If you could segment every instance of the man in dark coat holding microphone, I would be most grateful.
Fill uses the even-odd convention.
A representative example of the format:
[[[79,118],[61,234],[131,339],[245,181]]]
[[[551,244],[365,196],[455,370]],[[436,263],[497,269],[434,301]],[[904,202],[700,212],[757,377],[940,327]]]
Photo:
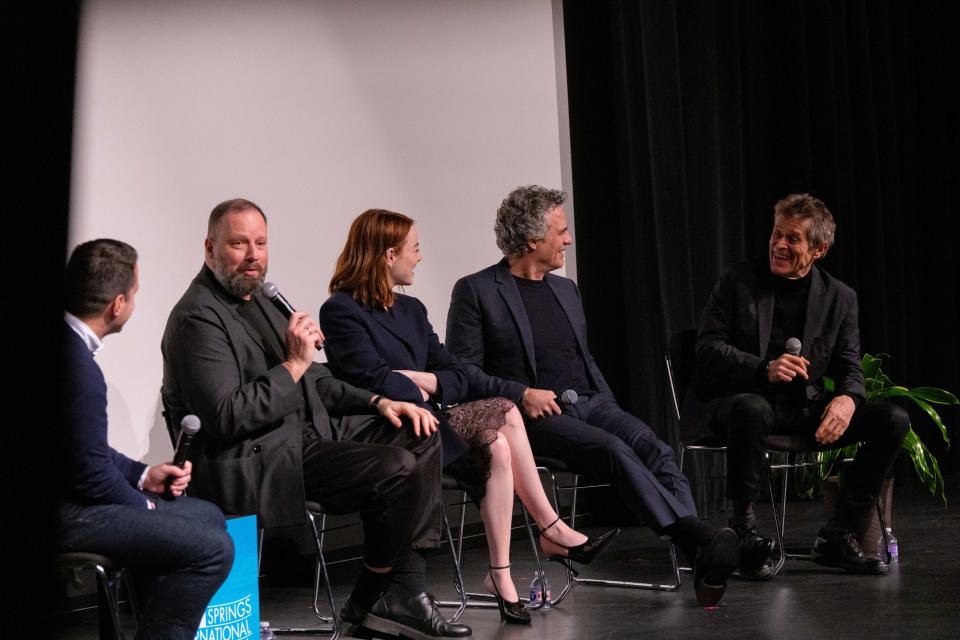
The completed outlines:
[[[875,506],[881,482],[896,457],[910,422],[905,410],[891,403],[866,402],[860,355],[857,296],[852,289],[815,265],[834,243],[835,224],[824,202],[808,194],[791,194],[776,204],[767,257],[761,260],[739,264],[727,270],[716,285],[702,313],[696,347],[697,375],[695,393],[688,394],[684,409],[684,422],[710,428],[727,439],[728,459],[727,497],[735,504],[730,526],[741,536],[741,574],[762,579],[771,575],[769,560],[773,542],[760,534],[752,508],[759,495],[764,455],[764,436],[773,433],[811,436],[818,447],[831,448],[862,442],[853,464],[847,470],[836,509],[814,543],[812,558],[822,565],[841,568],[852,573],[885,574],[887,564],[863,553],[853,532],[859,519]],[[825,375],[835,381],[832,391],[824,387]]]

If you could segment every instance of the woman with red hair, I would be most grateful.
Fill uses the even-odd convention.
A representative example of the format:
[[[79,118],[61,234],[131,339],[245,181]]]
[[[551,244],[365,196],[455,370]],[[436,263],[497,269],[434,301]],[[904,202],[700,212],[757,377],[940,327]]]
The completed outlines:
[[[427,318],[426,308],[418,299],[394,292],[394,287],[412,285],[415,268],[422,258],[414,220],[402,214],[384,210],[367,210],[353,222],[330,284],[331,296],[320,309],[320,323],[326,337],[325,348],[331,370],[344,380],[392,398],[432,407],[441,417],[445,472],[456,478],[479,505],[489,547],[490,569],[484,578],[484,588],[496,597],[503,622],[529,625],[531,617],[518,596],[510,574],[509,550],[514,490],[539,526],[541,548],[555,561],[589,563],[618,534],[616,529],[592,539],[570,528],[559,518],[543,491],[520,413],[511,401],[504,398],[474,399],[461,364],[442,345]]]

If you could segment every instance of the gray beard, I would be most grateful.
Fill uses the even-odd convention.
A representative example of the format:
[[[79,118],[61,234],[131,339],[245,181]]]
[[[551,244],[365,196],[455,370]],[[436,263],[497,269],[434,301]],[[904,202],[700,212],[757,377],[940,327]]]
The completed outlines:
[[[245,298],[261,288],[265,279],[265,271],[255,278],[248,277],[234,271],[228,272],[224,272],[220,265],[215,264],[212,270],[218,282],[229,292],[233,295],[239,298]]]

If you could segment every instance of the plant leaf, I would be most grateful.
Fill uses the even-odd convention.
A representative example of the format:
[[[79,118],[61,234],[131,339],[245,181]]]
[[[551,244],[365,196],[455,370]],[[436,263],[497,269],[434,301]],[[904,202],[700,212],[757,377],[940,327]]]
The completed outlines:
[[[869,354],[863,354],[861,365],[864,377],[870,379],[876,379],[880,374],[881,359]]]
[[[960,400],[950,392],[942,389],[930,387],[915,387],[909,390],[914,395],[928,402],[949,405],[960,404]]]
[[[909,455],[914,465],[915,472],[921,481],[934,497],[939,493],[943,500],[945,507],[947,503],[944,482],[937,460],[911,428],[908,432],[903,442],[902,447]]]

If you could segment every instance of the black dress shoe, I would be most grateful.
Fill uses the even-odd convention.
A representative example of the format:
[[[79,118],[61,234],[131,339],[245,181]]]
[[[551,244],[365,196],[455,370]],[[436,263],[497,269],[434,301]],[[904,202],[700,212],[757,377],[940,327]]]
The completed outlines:
[[[571,561],[589,565],[620,533],[620,529],[616,528],[594,537],[589,537],[584,543],[571,547],[561,544],[552,539],[546,532],[560,521],[560,516],[540,532],[541,538],[556,546],[566,550],[566,555],[549,555],[548,560],[557,562],[565,566],[576,574],[571,565]]]
[[[341,609],[339,631],[341,637],[350,638],[372,638],[371,632],[363,629],[362,624],[368,614],[368,609],[357,604],[352,597],[348,597]]]
[[[403,600],[397,600],[389,593],[381,595],[373,604],[363,623],[363,628],[417,640],[431,640],[437,638],[456,638],[469,639],[473,637],[471,627],[462,624],[448,623],[441,615],[432,594],[424,592]]]
[[[724,528],[716,531],[709,543],[698,551],[694,565],[694,585],[698,605],[704,607],[712,606],[720,600],[725,592],[727,579],[739,564],[739,540],[736,533],[731,528]]]
[[[848,572],[857,574],[884,575],[888,572],[888,565],[881,560],[867,555],[860,547],[853,533],[841,530],[828,532],[821,529],[811,551],[813,561],[824,566],[843,569]]]
[[[773,564],[770,559],[774,546],[774,539],[760,535],[759,528],[756,524],[747,527],[734,525],[731,521],[730,526],[738,536],[740,556],[739,571],[740,577],[751,580],[766,580],[773,576]]]
[[[352,597],[348,597],[340,611],[340,619],[344,622],[356,625],[362,623],[368,613],[368,609],[357,604]]]

